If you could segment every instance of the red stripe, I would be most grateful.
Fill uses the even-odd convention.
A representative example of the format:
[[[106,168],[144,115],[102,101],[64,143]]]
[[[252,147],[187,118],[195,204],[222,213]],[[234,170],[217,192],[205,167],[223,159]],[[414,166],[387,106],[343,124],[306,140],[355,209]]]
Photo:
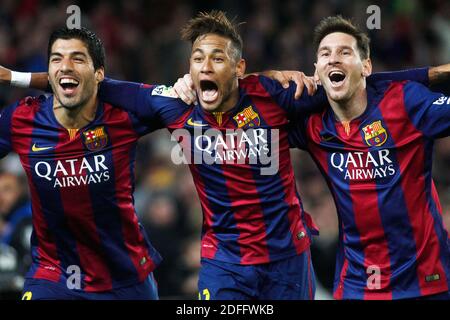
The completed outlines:
[[[282,107],[275,103],[270,95],[265,89],[260,82],[253,79],[253,81],[240,81],[241,87],[247,90],[251,96],[252,102],[258,109],[260,118],[271,128],[279,130],[279,175],[282,182],[285,196],[283,201],[289,206],[288,217],[292,241],[296,249],[297,254],[303,253],[310,244],[310,240],[307,236],[298,240],[297,235],[302,232],[306,233],[306,229],[303,223],[304,213],[301,207],[301,201],[297,195],[296,190],[294,173],[291,162],[288,138],[286,127],[288,123],[288,117],[287,113]]]
[[[60,260],[58,259],[57,248],[53,236],[49,233],[47,223],[44,216],[40,199],[33,181],[32,169],[30,166],[29,158],[32,142],[32,134],[34,125],[33,120],[40,107],[36,102],[32,106],[24,105],[20,105],[14,113],[11,121],[12,125],[11,130],[12,144],[16,153],[19,154],[22,165],[27,175],[31,196],[33,212],[33,229],[36,234],[38,242],[37,250],[39,265],[33,277],[36,278],[49,280],[54,282],[58,282],[61,274],[60,265]]]
[[[338,300],[342,300],[343,298],[344,282],[346,275],[347,277],[348,265],[348,260],[346,257],[345,250],[345,246],[344,249],[344,260],[339,279],[339,283],[334,293],[334,298]],[[345,240],[345,234],[344,236],[344,242]]]
[[[76,241],[76,247],[80,260],[81,267],[85,272],[85,291],[97,291],[110,290],[112,286],[109,270],[102,255],[102,249],[100,237],[97,231],[91,201],[88,185],[81,184],[76,186],[64,187],[59,188],[64,214],[66,218],[67,224]],[[70,159],[78,159],[74,164],[75,175],[78,176],[78,172],[80,172],[81,162],[84,156],[83,151],[84,147],[79,133],[75,139],[71,141],[67,130],[61,129],[59,136],[59,141],[56,147],[55,161],[60,160],[62,165],[68,173],[72,173],[71,165],[64,160],[68,160],[68,155],[73,155]],[[64,172],[58,172],[57,176],[61,182],[64,178]],[[82,174],[87,174],[85,169]]]
[[[417,254],[417,275],[422,295],[428,295],[448,290],[446,275],[440,259],[440,244],[434,229],[434,220],[430,211],[428,200],[426,196],[425,165],[425,158],[424,139],[422,133],[416,129],[410,121],[404,121],[410,118],[406,110],[403,97],[403,83],[394,83],[387,91],[384,98],[380,104],[380,109],[397,148],[397,157],[400,167],[402,188],[406,203],[410,222],[413,231]],[[440,281],[426,282],[425,277],[436,273],[440,275]],[[437,196],[433,195],[436,203],[439,203]]]
[[[112,108],[109,104],[104,104],[104,121],[108,128],[109,137],[113,146],[112,153],[115,179],[116,203],[120,211],[123,238],[130,258],[138,273],[139,280],[143,281],[148,275],[156,267],[154,262],[149,255],[144,238],[139,228],[138,219],[135,213],[135,209],[133,205],[132,192],[133,189],[130,168],[131,161],[134,161],[130,157],[130,149],[139,137],[134,131],[128,113],[116,108]],[[144,256],[148,262],[142,265],[140,263]]]
[[[201,257],[212,259],[214,259],[216,253],[218,249],[218,240],[214,232],[213,227],[213,218],[214,212],[210,209],[210,205],[207,196],[206,192],[206,188],[200,175],[197,168],[197,165],[191,163],[189,166],[201,204],[203,213],[203,226],[202,228],[204,232],[201,242]],[[183,145],[183,150],[186,150],[186,152],[190,152],[191,148],[186,149]]]
[[[360,242],[362,246],[364,254],[364,267],[366,274],[369,266],[374,266],[380,270],[380,288],[370,289],[366,285],[364,289],[364,299],[377,299],[392,300],[392,293],[390,287],[390,277],[391,273],[389,249],[385,235],[378,205],[378,193],[376,189],[376,184],[374,180],[359,181],[355,179],[350,179],[349,188],[351,200],[353,207],[354,221],[360,235]],[[335,125],[340,138],[347,140],[346,145],[356,146],[358,152],[363,151],[362,157],[367,157],[369,148],[362,139],[359,129],[359,121],[352,121],[350,124],[350,137],[345,132],[345,128],[339,124]],[[350,161],[347,168],[348,172],[356,172],[359,168]],[[357,156],[352,154],[357,162]],[[366,159],[361,159],[364,164]],[[346,149],[350,152],[354,151]],[[370,170],[370,166],[366,169]]]
[[[224,177],[236,223],[236,227],[239,233],[238,242],[240,248],[241,260],[241,264],[253,264],[266,263],[270,261],[267,245],[267,236],[263,213],[256,184],[253,177],[252,171],[250,166],[246,164],[231,164],[223,163],[222,168]]]

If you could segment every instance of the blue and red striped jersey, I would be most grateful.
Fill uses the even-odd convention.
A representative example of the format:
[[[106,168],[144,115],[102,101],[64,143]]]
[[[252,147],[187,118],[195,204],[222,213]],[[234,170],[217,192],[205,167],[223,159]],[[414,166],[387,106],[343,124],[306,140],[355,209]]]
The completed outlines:
[[[133,203],[135,151],[137,138],[155,129],[147,124],[143,124],[132,114],[105,103],[99,102],[94,120],[82,129],[64,129],[56,119],[53,110],[53,96],[28,98],[2,110],[0,117],[0,158],[12,151],[17,153],[27,176],[32,202],[33,231],[31,240],[32,262],[27,278],[44,279],[65,284],[78,272],[80,276],[80,289],[89,292],[105,291],[140,282],[159,264],[161,257],[151,245],[138,222]]]
[[[338,299],[397,299],[417,297],[448,291],[450,283],[450,252],[447,241],[448,235],[443,225],[441,208],[432,177],[432,154],[434,139],[450,135],[450,98],[431,92],[421,84],[413,82],[397,82],[379,81],[367,87],[368,105],[363,114],[347,124],[337,121],[331,106],[320,113],[312,114],[298,122],[290,133],[289,138],[292,145],[308,150],[325,177],[335,201],[339,220],[340,233],[334,285],[334,297]]]
[[[213,114],[202,109],[200,105],[190,106],[171,96],[166,86],[149,86],[110,80],[106,80],[101,87],[100,94],[105,101],[127,108],[145,120],[160,123],[171,131],[182,147],[186,161],[189,165],[201,203],[203,214],[201,249],[202,257],[239,264],[257,264],[266,263],[302,253],[310,244],[310,231],[306,224],[308,220],[297,192],[290,158],[287,128],[289,118],[294,118],[299,111],[308,107],[325,103],[325,95],[310,96],[305,95],[299,100],[294,100],[294,87],[284,90],[279,83],[264,77],[251,76],[239,81],[240,98],[235,107],[223,114]],[[264,154],[275,154],[279,159],[271,162]],[[277,141],[276,147],[270,143],[272,139]],[[135,97],[130,100],[123,97]]]
[[[300,100],[294,100],[295,84],[284,90],[278,82],[265,77],[250,76],[239,80],[239,100],[233,108],[225,113],[211,113],[203,110],[200,105],[188,106],[175,97],[167,87],[142,85],[134,83],[109,80],[103,82],[99,93],[104,100],[128,109],[145,121],[161,125],[169,129],[176,140],[180,141],[186,161],[189,165],[201,203],[203,214],[201,257],[248,265],[266,263],[299,254],[309,247],[311,234],[315,230],[310,217],[304,212],[300,198],[297,192],[290,158],[288,138],[288,125],[290,120],[295,121],[304,113],[317,109],[326,103],[326,95],[321,87],[315,96],[308,96],[305,89]],[[378,76],[387,78],[404,77],[427,81],[428,68]]]

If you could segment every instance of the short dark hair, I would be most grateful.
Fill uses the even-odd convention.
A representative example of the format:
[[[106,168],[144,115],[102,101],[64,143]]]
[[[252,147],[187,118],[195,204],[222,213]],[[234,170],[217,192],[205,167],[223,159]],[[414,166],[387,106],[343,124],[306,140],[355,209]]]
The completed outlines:
[[[233,48],[233,53],[235,60],[239,60],[242,56],[243,41],[238,31],[238,27],[243,23],[236,23],[234,19],[230,21],[226,16],[225,12],[216,10],[212,10],[211,12],[201,12],[194,18],[188,21],[188,22],[181,30],[181,39],[193,43],[200,36],[205,35],[210,33],[225,37],[231,40]]]
[[[59,39],[77,39],[82,41],[86,46],[93,62],[95,70],[97,70],[100,68],[105,68],[105,50],[102,42],[95,33],[88,29],[83,27],[79,29],[76,28],[72,29],[65,27],[60,29],[53,31],[49,38],[48,49],[48,60],[49,62],[52,47],[55,41]]]
[[[359,53],[362,59],[366,59],[370,57],[370,40],[367,34],[361,30],[350,20],[346,19],[339,15],[335,16],[332,16],[322,19],[316,27],[314,31],[314,46],[317,51],[322,40],[325,37],[329,34],[336,32],[340,32],[348,34],[352,36],[356,39]]]

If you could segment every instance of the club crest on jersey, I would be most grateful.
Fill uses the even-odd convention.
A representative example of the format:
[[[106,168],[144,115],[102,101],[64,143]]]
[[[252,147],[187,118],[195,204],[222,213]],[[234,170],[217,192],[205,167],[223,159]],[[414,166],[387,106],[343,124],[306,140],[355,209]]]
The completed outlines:
[[[249,106],[232,118],[236,121],[238,128],[241,128],[245,126],[252,127],[261,125],[260,124],[260,119],[258,114],[253,110],[252,106]]]
[[[83,133],[83,138],[85,146],[91,151],[96,151],[101,149],[105,147],[108,141],[108,137],[105,131],[103,126],[99,127],[97,127],[93,129],[89,129],[84,132]]]
[[[370,146],[380,146],[384,144],[387,140],[388,135],[385,129],[382,125],[380,120],[378,120],[362,128],[363,131],[366,143]]]

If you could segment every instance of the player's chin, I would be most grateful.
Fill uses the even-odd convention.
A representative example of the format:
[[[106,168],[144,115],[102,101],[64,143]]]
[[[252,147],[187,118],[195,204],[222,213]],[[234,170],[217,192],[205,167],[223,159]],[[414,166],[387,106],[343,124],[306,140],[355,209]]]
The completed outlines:
[[[202,108],[207,111],[209,112],[213,112],[217,111],[217,110],[220,106],[220,102],[219,100],[213,101],[208,101],[200,100]]]

